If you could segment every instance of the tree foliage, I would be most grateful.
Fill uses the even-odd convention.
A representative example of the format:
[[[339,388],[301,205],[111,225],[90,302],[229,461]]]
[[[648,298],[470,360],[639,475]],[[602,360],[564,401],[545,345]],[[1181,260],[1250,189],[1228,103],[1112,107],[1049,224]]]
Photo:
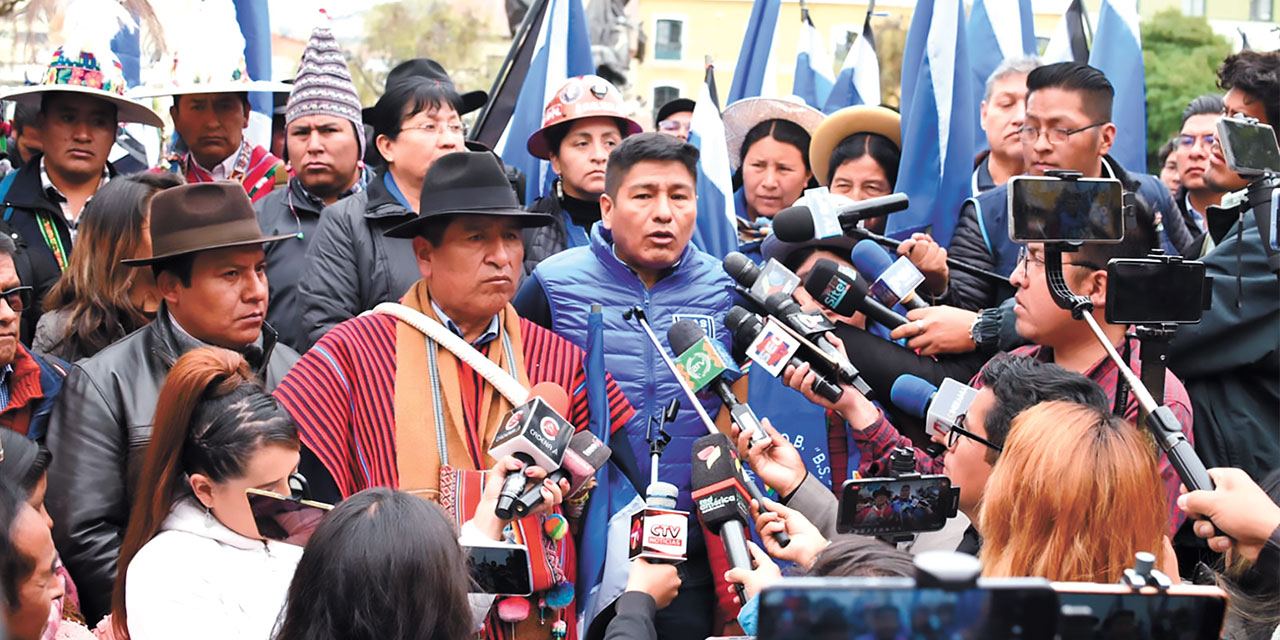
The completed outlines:
[[[386,69],[380,69],[361,60],[352,61],[351,71],[363,101],[370,103],[383,92],[386,71],[397,63],[412,58],[431,58],[443,65],[460,91],[488,88],[497,69],[488,69],[482,46],[487,40],[487,25],[468,10],[444,0],[403,0],[375,5],[369,11],[365,20],[366,50],[363,54],[367,60],[381,60],[386,62]]]
[[[1227,39],[1215,33],[1203,17],[1186,17],[1175,9],[1168,9],[1140,23],[1145,68],[1148,164],[1153,173],[1158,173],[1155,154],[1161,146],[1180,129],[1182,112],[1189,102],[1198,95],[1221,92],[1216,83],[1216,69],[1231,51],[1231,45]]]

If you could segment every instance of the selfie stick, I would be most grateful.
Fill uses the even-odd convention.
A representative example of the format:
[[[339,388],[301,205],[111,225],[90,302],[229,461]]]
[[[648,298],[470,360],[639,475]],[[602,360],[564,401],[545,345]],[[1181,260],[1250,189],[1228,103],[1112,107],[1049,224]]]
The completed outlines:
[[[1122,359],[1093,316],[1094,305],[1088,297],[1077,295],[1071,291],[1064,277],[1061,256],[1063,251],[1075,251],[1077,247],[1066,243],[1046,243],[1045,248],[1045,271],[1051,295],[1058,306],[1071,312],[1073,317],[1086,322],[1137,398],[1141,409],[1146,415],[1144,422],[1188,490],[1214,490],[1214,485],[1205,467],[1184,435],[1176,418],[1168,407],[1159,405],[1143,383]]]
[[[660,415],[650,417],[648,425],[648,433],[646,439],[650,446],[650,454],[652,459],[650,485],[659,482],[658,475],[658,469],[660,456],[671,439],[671,435],[662,428],[667,424],[673,421],[680,407],[679,398],[673,398]],[[656,421],[657,426],[656,433],[654,427]]]
[[[715,434],[720,433],[693,392],[679,372],[670,357],[666,354],[666,350],[658,340],[648,323],[643,309],[638,305],[625,310],[622,317],[627,320],[636,319],[675,378],[681,389],[710,433]],[[754,481],[747,480],[744,484],[751,499],[757,502],[762,513],[766,512],[763,495]],[[773,538],[783,547],[789,546],[790,540],[789,535],[785,530],[773,534]],[[749,469],[746,459],[741,461],[743,469]],[[656,464],[652,473],[656,474]]]

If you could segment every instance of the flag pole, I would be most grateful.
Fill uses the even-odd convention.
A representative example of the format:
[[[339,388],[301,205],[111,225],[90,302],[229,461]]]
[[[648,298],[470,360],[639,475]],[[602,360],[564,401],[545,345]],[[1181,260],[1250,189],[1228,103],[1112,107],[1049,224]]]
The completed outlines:
[[[507,55],[502,64],[488,93],[490,99],[486,101],[473,126],[470,131],[470,139],[477,140],[480,132],[484,129],[499,91],[506,82],[518,55],[526,41],[530,36],[535,24],[541,20],[546,6],[550,0],[536,0],[526,13],[517,31]]]

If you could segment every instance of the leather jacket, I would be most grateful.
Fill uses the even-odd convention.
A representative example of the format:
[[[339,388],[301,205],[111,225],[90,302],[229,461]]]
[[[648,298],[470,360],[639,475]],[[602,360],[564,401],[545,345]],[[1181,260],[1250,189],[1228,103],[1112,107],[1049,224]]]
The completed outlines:
[[[65,380],[50,421],[47,445],[54,454],[49,472],[46,505],[55,522],[54,537],[63,560],[78,587],[83,613],[91,626],[109,611],[118,555],[134,499],[146,447],[150,441],[154,411],[167,373],[181,354],[203,345],[173,325],[166,307],[162,306],[156,320],[89,358],[77,362]],[[268,391],[274,388],[300,356],[293,349],[278,343],[276,332],[264,323],[260,342],[246,348],[244,354]]]

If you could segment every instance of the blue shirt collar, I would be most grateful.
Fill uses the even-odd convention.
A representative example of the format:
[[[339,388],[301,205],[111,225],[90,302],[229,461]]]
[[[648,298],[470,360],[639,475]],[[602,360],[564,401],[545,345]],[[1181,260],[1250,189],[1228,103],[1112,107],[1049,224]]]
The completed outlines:
[[[492,341],[498,337],[499,325],[498,315],[495,314],[492,319],[486,331],[481,336],[471,343],[471,346],[478,348]],[[447,328],[460,337],[465,337],[462,331],[450,317],[432,300],[431,305],[433,310]]]
[[[383,181],[388,191],[396,201],[410,211],[416,211],[409,203],[389,170],[383,172]]]

